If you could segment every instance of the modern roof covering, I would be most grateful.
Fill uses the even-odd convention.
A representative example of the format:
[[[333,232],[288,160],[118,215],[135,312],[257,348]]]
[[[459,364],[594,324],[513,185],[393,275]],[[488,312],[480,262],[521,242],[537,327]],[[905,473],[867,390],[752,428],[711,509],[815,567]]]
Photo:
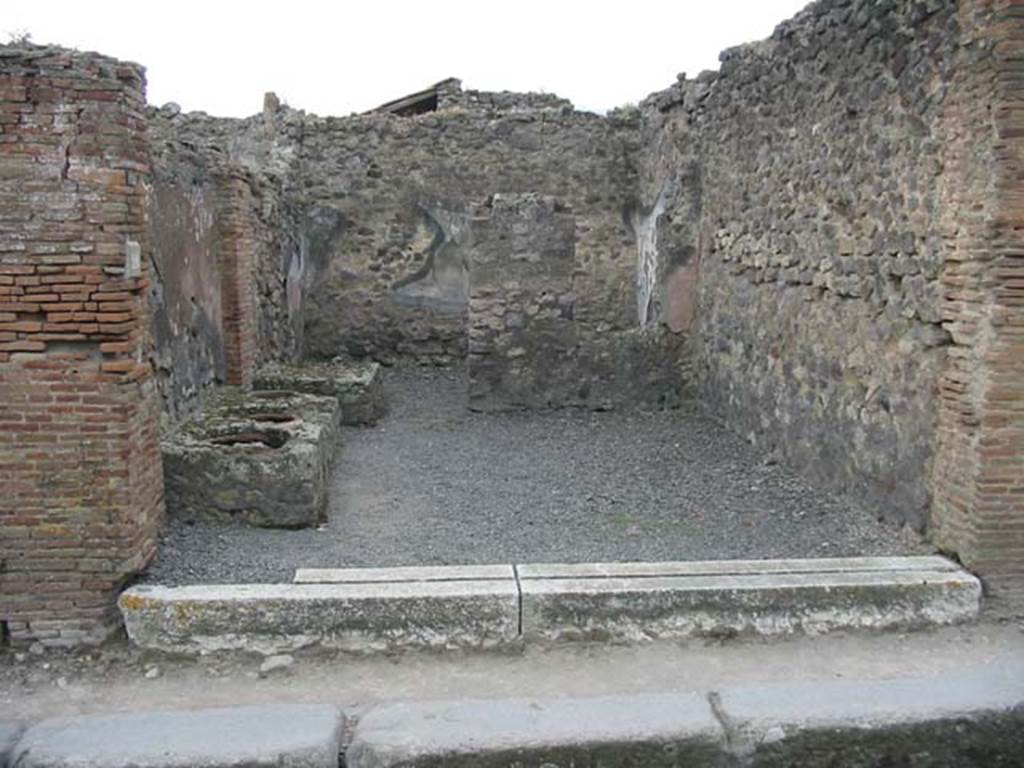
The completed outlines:
[[[447,78],[421,91],[390,101],[371,110],[367,113],[388,113],[405,116],[426,113],[436,110],[438,106],[438,96],[439,92],[452,86],[458,88],[461,84],[457,78]]]

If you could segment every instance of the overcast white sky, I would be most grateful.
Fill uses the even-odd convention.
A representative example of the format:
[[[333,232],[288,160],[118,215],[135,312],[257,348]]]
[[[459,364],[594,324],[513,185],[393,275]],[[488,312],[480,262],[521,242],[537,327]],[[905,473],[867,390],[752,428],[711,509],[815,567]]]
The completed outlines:
[[[316,1],[209,0],[6,0],[0,14],[0,36],[27,30],[35,41],[97,51],[147,66],[150,103],[178,102],[183,108],[227,116],[246,116],[261,110],[263,93],[272,90],[294,107],[325,115],[365,110],[452,76],[462,78],[464,87],[485,90],[544,90],[571,99],[579,109],[604,110],[640,99],[672,83],[677,73],[716,68],[719,50],[769,36],[775,25],[803,9],[808,0],[677,0],[673,2],[577,0],[443,0],[404,2],[398,0]]]

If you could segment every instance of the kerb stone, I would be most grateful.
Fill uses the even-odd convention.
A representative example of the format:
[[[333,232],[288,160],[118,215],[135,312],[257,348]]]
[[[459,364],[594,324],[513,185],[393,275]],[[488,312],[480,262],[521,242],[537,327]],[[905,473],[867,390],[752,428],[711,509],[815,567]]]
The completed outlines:
[[[515,765],[676,766],[680,765],[725,766],[727,756],[720,744],[723,732],[704,698],[696,694],[655,694],[649,695],[600,697],[591,699],[536,699],[470,700],[393,704],[371,711],[358,725],[346,754],[347,768],[464,767],[495,768]]]
[[[109,768],[116,765],[144,768],[337,768],[343,717],[335,708],[321,705],[268,705],[239,708],[96,715],[46,720],[28,730],[14,749],[12,764],[21,768]]]

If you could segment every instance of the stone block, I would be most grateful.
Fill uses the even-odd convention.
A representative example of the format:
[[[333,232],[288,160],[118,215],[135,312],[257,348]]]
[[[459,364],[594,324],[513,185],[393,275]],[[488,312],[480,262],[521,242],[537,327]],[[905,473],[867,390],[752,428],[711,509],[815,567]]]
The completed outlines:
[[[357,725],[345,757],[349,768],[397,768],[407,766],[483,767],[591,765],[596,766],[751,766],[755,768],[904,765],[969,768],[1019,764],[1024,750],[1024,664],[982,666],[917,678],[818,680],[724,687],[716,691],[606,696],[591,698],[460,700],[389,704],[371,710]]]
[[[12,764],[24,768],[107,768],[111,766],[132,766],[136,768],[270,768],[337,768],[344,717],[331,706],[295,704],[216,709],[93,715],[45,720],[27,731],[14,750]]]
[[[12,759],[14,749],[24,729],[23,724],[16,722],[0,721],[0,768],[9,768],[14,764]]]
[[[733,747],[746,756],[749,765],[766,768],[800,765],[815,768],[834,765],[919,765],[940,768],[961,768],[1019,764],[1024,758],[1024,663],[973,668],[940,677],[910,678],[882,680],[825,680],[724,688],[715,703],[730,728]]]
[[[533,699],[463,700],[392,704],[372,710],[359,722],[345,757],[348,768],[445,767],[504,768],[508,766],[575,765],[600,766],[723,766],[732,764],[721,743],[723,732],[706,700],[700,694],[653,694],[599,697],[590,699]]]
[[[848,558],[823,560],[729,561],[678,563],[523,565],[517,567],[522,595],[522,630],[525,638],[552,640],[613,640],[637,642],[698,636],[817,634],[839,629],[911,628],[970,620],[978,614],[982,587],[976,578],[941,558]]]
[[[326,516],[328,473],[340,440],[338,402],[333,398],[277,391],[248,392],[230,387],[209,397],[205,410],[161,439],[168,513],[186,516],[240,519],[256,526],[290,528],[318,525]]]
[[[555,198],[533,194],[495,195],[472,222],[472,237],[468,325],[469,329],[468,383],[469,407],[477,411],[562,407],[578,396],[579,368],[577,360],[578,330],[573,320],[574,301],[572,275],[575,251],[575,217]]]
[[[518,640],[519,602],[515,578],[496,580],[480,580],[413,582],[408,581],[326,584],[219,585],[176,587],[135,586],[122,594],[119,603],[130,639],[140,647],[172,652],[199,653],[223,650],[244,650],[270,654],[287,652],[311,645],[354,652],[387,651],[408,648],[461,649],[490,649]]]
[[[263,366],[255,373],[253,385],[256,390],[276,390],[300,392],[336,398],[341,406],[341,420],[344,425],[373,425],[388,411],[383,383],[383,372],[379,363],[368,361],[354,362],[337,360],[327,362],[306,361],[299,363],[274,363]]]

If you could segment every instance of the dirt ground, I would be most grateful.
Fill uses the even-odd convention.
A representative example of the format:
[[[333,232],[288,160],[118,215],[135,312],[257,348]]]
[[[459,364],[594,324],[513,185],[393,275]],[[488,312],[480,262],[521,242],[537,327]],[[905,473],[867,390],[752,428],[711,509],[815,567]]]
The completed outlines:
[[[817,489],[712,420],[687,410],[590,412],[579,410],[498,414],[471,413],[465,408],[464,381],[460,369],[401,367],[386,370],[386,389],[392,411],[375,428],[345,428],[344,443],[333,473],[328,523],[317,530],[289,531],[260,530],[241,524],[206,522],[171,514],[159,555],[145,580],[165,584],[290,581],[296,568],[518,562],[594,562],[922,554],[932,551],[913,533],[879,521],[852,500]]]

